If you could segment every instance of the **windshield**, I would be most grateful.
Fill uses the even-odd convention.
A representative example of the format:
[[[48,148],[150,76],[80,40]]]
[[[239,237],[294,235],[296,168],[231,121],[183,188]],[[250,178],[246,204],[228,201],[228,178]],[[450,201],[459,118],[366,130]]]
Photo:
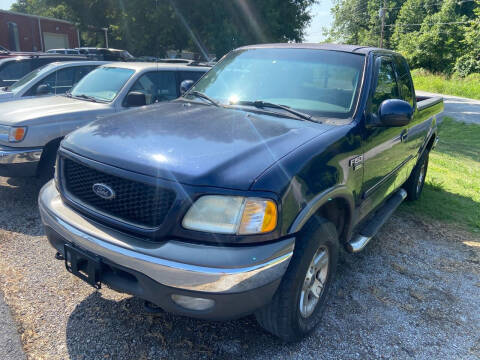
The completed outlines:
[[[363,70],[364,56],[355,54],[332,51],[309,49],[280,49],[251,49],[235,51],[230,54],[203,77],[191,90],[203,93],[221,104],[240,105],[244,102],[261,101],[287,106],[314,116],[332,116],[344,118],[352,115],[359,88]]]
[[[135,71],[130,69],[111,67],[101,67],[92,71],[81,80],[71,91],[71,95],[74,97],[89,97],[101,101],[105,101],[109,102],[113,100],[128,80],[134,73]]]
[[[44,73],[48,72],[53,65],[52,64],[48,64],[44,66],[39,68],[38,68],[33,71],[29,73],[19,80],[10,86],[5,90],[10,91],[17,93],[16,92],[20,91],[22,87],[33,79],[43,75]]]

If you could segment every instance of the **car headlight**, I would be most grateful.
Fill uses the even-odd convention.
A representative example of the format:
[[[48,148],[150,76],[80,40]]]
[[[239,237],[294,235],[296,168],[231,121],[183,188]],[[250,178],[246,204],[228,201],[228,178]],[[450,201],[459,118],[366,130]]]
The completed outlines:
[[[199,198],[189,209],[182,222],[182,226],[187,229],[206,232],[226,234],[237,234],[242,235],[266,233],[274,230],[277,224],[277,207],[274,201],[268,199],[254,198],[249,198],[237,196],[206,195]]]
[[[25,137],[27,131],[27,127],[7,126],[0,126],[0,140],[4,141],[5,142],[18,142],[22,141]]]

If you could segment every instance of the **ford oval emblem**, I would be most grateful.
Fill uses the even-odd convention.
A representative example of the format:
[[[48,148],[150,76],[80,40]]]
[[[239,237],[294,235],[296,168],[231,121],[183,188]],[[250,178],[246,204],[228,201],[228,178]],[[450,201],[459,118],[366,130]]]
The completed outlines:
[[[109,200],[113,199],[115,196],[115,192],[112,188],[105,184],[101,183],[94,183],[92,187],[93,192],[98,196],[104,199]]]

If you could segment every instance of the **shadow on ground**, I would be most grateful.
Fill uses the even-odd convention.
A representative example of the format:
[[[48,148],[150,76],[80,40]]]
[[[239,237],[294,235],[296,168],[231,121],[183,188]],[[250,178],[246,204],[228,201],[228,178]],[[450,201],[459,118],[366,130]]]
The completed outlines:
[[[19,232],[26,235],[39,235],[40,223],[40,219],[37,202],[39,192],[43,184],[35,178],[6,178],[0,177],[0,228],[9,231]]]

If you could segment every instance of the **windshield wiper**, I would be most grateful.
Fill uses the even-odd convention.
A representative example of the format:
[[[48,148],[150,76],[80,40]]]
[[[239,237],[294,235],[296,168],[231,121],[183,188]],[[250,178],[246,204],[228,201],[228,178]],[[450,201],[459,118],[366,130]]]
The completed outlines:
[[[296,115],[296,116],[305,120],[312,120],[312,115],[307,114],[296,110],[294,110],[289,107],[284,105],[267,102],[261,100],[258,100],[254,101],[239,101],[232,105],[240,105],[253,106],[260,109],[265,108],[272,108],[281,109],[292,114]]]
[[[187,95],[191,95],[204,99],[208,101],[212,104],[217,107],[221,106],[220,105],[217,101],[211,98],[205,94],[201,92],[197,91],[191,91],[186,94]]]
[[[99,102],[100,101],[96,98],[88,95],[83,94],[77,95],[72,95],[70,92],[67,96],[71,97],[84,99],[95,102]]]

